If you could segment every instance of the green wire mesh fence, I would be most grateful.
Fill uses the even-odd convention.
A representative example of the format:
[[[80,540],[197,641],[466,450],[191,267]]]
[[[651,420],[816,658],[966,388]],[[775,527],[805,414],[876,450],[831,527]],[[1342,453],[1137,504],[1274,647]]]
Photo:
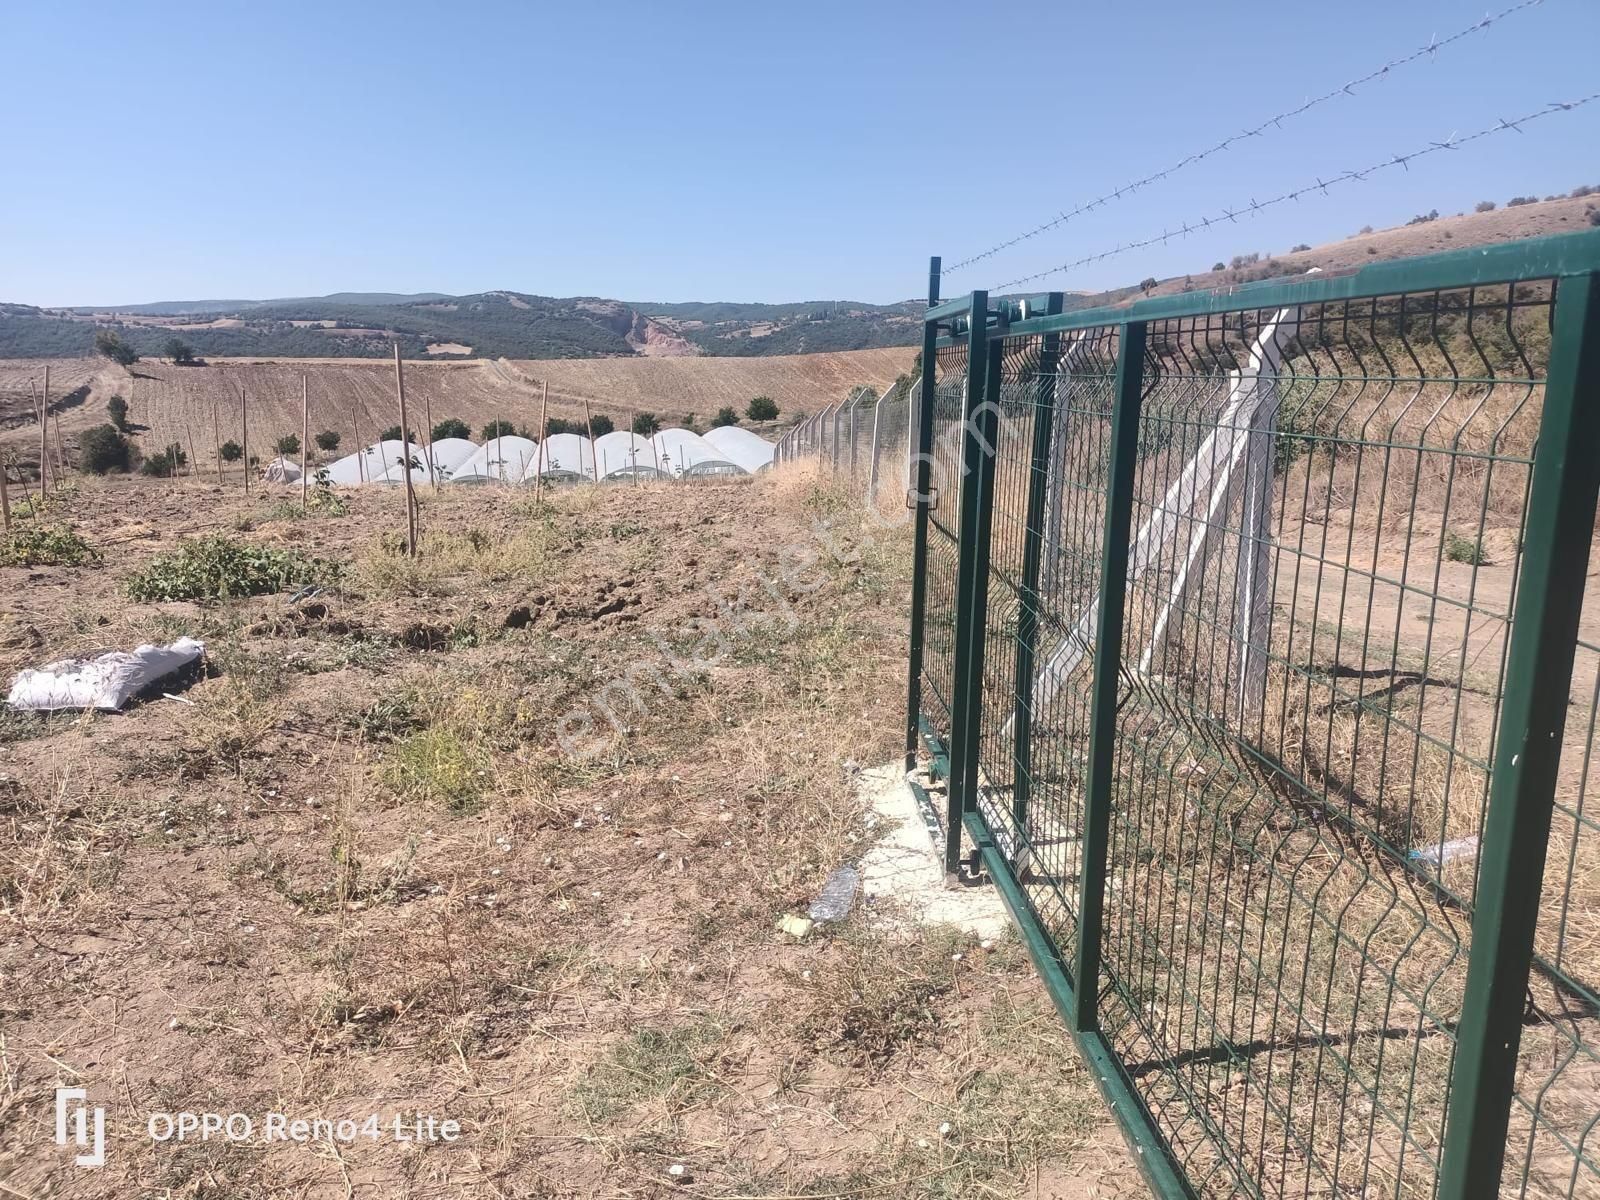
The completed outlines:
[[[1600,1196],[1600,841],[1594,804],[1596,707],[1600,700],[1600,595],[1583,611],[1600,456],[1600,235],[1580,234],[1376,267],[1351,275],[1144,301],[1126,309],[1065,312],[1062,295],[993,302],[983,293],[929,308],[911,491],[918,525],[908,743],[943,789],[947,864],[953,876],[985,868],[1012,907],[1037,962],[1160,1192],[1204,1196]]]

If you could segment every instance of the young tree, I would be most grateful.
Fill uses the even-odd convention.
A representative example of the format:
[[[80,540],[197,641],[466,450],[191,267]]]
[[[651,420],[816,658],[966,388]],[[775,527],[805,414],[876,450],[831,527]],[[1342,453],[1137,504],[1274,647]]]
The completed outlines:
[[[337,431],[325,430],[315,435],[314,440],[319,449],[325,452],[332,452],[337,450],[341,440],[341,436]]]
[[[243,451],[239,443],[229,440],[223,443],[220,448],[221,457],[226,462],[230,463],[238,461],[242,457]]]
[[[733,426],[739,424],[739,416],[736,410],[731,406],[725,406],[720,408],[709,424],[714,428]]]
[[[300,441],[299,436],[291,433],[281,436],[276,440],[275,449],[280,456],[290,456],[298,454],[300,450]]]
[[[130,446],[128,441],[113,425],[102,425],[91,428],[79,437],[79,459],[82,469],[94,474],[106,474],[113,471],[127,472],[130,468]]]
[[[746,416],[753,421],[772,421],[778,418],[780,411],[778,406],[770,397],[763,395],[752,399],[746,409]],[[920,350],[917,358],[920,359]]]
[[[173,337],[166,342],[163,351],[164,356],[175,365],[191,365],[195,362],[193,349],[179,338]]]
[[[577,423],[560,417],[551,417],[547,419],[545,437],[566,433],[583,433],[583,427]]]
[[[119,395],[113,395],[108,401],[106,407],[112,423],[116,430],[123,432],[128,430],[127,420],[128,406],[126,400]]]
[[[515,434],[515,428],[511,422],[503,419],[497,419],[489,422],[482,428],[480,440],[486,441],[498,437],[511,436]]]
[[[612,418],[603,414],[595,414],[590,421],[590,425],[594,437],[598,438],[615,431],[615,425]]]
[[[643,436],[651,436],[660,430],[660,422],[658,416],[652,412],[644,411],[636,414],[632,423],[632,431]]]
[[[442,420],[435,425],[432,430],[432,439],[436,441],[451,438],[468,439],[471,435],[470,427],[463,421],[453,416]]]
[[[139,360],[138,354],[114,330],[102,329],[95,334],[94,343],[96,352],[124,366],[129,366]]]
[[[380,435],[380,441],[401,440],[401,427],[397,424],[384,430]],[[414,431],[409,431],[405,440],[409,443],[415,443],[417,439]]]
[[[175,476],[187,460],[186,454],[178,443],[171,443],[164,450],[146,460],[141,468],[142,473],[153,476],[168,477]]]

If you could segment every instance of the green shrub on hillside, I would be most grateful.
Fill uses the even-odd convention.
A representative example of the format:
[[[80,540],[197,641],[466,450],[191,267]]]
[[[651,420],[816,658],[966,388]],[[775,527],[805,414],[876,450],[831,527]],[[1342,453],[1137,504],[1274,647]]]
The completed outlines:
[[[79,466],[89,473],[102,475],[114,471],[125,472],[129,470],[131,449],[128,440],[112,425],[100,425],[90,429],[79,437]]]

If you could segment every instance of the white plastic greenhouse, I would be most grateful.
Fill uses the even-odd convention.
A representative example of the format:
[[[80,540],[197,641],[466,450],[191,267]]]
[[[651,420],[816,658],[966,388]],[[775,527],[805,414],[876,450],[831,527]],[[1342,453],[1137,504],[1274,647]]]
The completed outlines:
[[[769,467],[772,463],[775,451],[775,446],[749,430],[730,425],[711,429],[703,439],[726,459],[752,474]]]
[[[659,469],[675,478],[722,474],[745,474],[744,470],[724,457],[716,448],[695,433],[679,428],[661,430],[652,439],[659,458]]]
[[[456,484],[519,483],[535,460],[538,448],[534,441],[514,434],[488,440],[453,471],[449,481]]]
[[[428,465],[430,454],[441,483],[468,484],[502,483],[531,485],[541,477],[547,482],[675,478],[754,473],[770,465],[775,447],[749,431],[727,426],[702,437],[682,428],[663,429],[652,438],[617,430],[592,441],[575,433],[552,434],[543,445],[515,434],[492,439],[480,446],[461,438],[446,438],[432,444],[409,445],[412,483],[425,484],[432,481]],[[391,438],[338,459],[327,467],[328,481],[342,485],[373,483],[396,485],[403,482],[402,467],[409,447]]]

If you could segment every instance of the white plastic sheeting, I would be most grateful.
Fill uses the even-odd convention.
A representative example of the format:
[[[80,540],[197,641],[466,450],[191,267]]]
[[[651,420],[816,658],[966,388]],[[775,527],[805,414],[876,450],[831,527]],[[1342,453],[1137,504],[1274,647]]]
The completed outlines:
[[[775,446],[754,433],[736,426],[724,426],[712,429],[704,436],[704,440],[726,459],[752,474],[769,466],[774,458]]]
[[[475,443],[463,438],[445,438],[428,445],[413,447],[414,466],[411,472],[414,484],[431,482],[429,458],[439,473],[441,482],[449,480],[459,466],[474,455],[480,449]],[[376,482],[401,483],[399,456],[396,452],[388,469]]]
[[[540,475],[551,476],[578,475],[585,479],[593,480],[594,460],[593,446],[586,437],[571,433],[557,433],[546,438],[541,452],[525,474],[525,481],[531,482]]]
[[[203,642],[183,636],[168,646],[140,645],[133,652],[112,651],[93,658],[61,660],[36,669],[24,669],[15,677],[8,697],[9,707],[19,710],[48,711],[63,709],[120,709],[131,697],[196,664],[205,651]]]
[[[617,430],[595,439],[594,451],[602,480],[617,473],[631,473],[637,470],[650,471],[656,467],[657,455],[650,440],[641,435],[626,431]]]
[[[472,455],[457,466],[450,476],[450,482],[455,484],[516,483],[522,479],[536,459],[538,446],[534,441],[514,434],[488,440]]]
[[[280,455],[267,464],[260,472],[261,481],[272,483],[299,483],[302,473],[299,463]]]
[[[742,469],[730,462],[713,446],[695,433],[679,428],[661,430],[652,438],[660,461],[660,469],[676,478],[686,474],[743,473]]]

